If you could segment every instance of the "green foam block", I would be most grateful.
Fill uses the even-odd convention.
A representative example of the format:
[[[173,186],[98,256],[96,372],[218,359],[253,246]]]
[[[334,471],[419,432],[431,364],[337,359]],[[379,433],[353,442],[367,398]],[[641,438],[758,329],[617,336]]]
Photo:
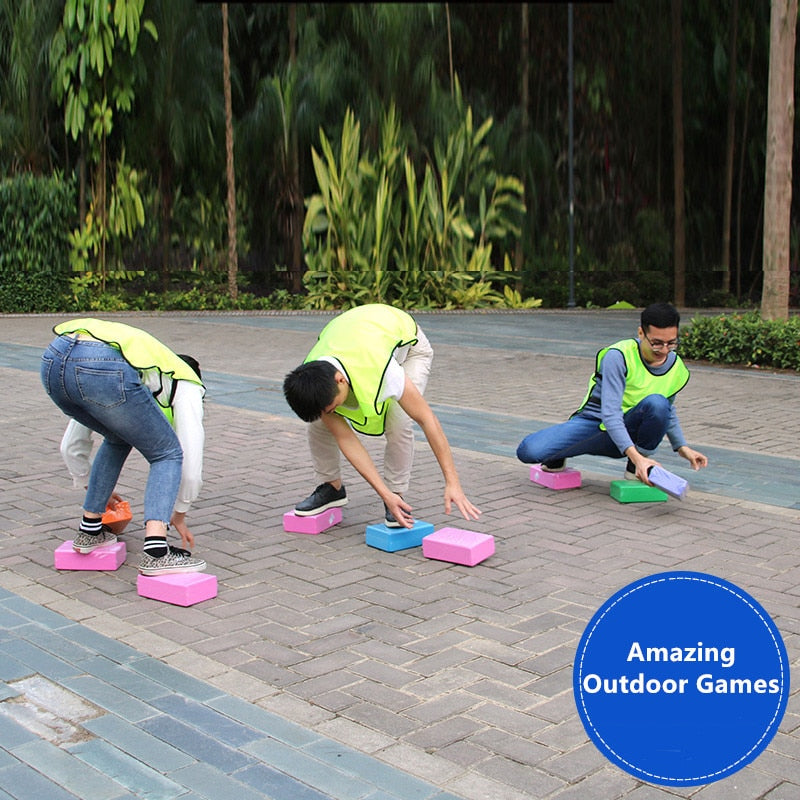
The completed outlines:
[[[646,502],[665,502],[668,498],[667,493],[654,486],[649,486],[639,481],[621,480],[613,480],[610,485],[610,496],[621,503]]]

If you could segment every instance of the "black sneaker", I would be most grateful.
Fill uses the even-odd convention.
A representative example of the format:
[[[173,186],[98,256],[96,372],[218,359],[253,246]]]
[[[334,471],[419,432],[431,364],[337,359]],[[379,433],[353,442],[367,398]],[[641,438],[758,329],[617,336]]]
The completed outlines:
[[[550,473],[555,473],[564,471],[566,468],[566,458],[542,462],[541,467],[542,471]]]
[[[385,516],[384,523],[387,528],[399,528],[404,526],[399,522],[397,520],[389,509],[387,505],[384,503]]]
[[[331,484],[326,482],[318,486],[311,495],[296,505],[293,512],[298,516],[308,516],[320,513],[330,508],[339,507],[346,505],[348,501],[344,485],[338,490],[334,488]]]
[[[635,466],[632,461],[628,458],[624,478],[627,480],[635,480],[637,479]]]

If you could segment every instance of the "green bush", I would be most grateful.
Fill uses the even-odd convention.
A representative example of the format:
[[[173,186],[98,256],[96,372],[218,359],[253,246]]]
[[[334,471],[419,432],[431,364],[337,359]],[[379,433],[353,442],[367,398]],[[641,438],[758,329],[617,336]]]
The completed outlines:
[[[661,216],[655,212],[641,211],[636,219],[636,228],[632,239],[623,239],[611,245],[603,258],[592,252],[585,242],[576,240],[574,250],[574,298],[576,305],[588,307],[607,307],[617,302],[627,302],[637,307],[664,300],[671,295],[671,275],[669,271],[669,240]],[[544,308],[563,307],[567,305],[569,292],[569,259],[566,221],[562,218],[553,218],[549,232],[539,244],[538,252],[529,259],[523,274],[524,292],[542,298]]]
[[[787,320],[763,320],[757,312],[695,318],[681,333],[680,353],[685,358],[709,361],[713,363],[754,366],[800,371],[800,317],[792,317]]]
[[[48,312],[62,310],[70,273],[68,233],[73,227],[76,213],[73,184],[60,176],[40,177],[27,174],[0,180],[0,312]]]

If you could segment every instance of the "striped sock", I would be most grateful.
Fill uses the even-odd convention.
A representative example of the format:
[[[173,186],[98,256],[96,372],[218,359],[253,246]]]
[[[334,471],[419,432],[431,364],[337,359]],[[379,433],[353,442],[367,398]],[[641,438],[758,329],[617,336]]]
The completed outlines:
[[[146,535],[143,548],[146,555],[155,558],[160,558],[166,556],[169,551],[166,538],[160,537],[147,537]]]
[[[80,531],[91,535],[99,535],[102,531],[102,518],[90,518],[84,515],[82,518],[79,528]]]

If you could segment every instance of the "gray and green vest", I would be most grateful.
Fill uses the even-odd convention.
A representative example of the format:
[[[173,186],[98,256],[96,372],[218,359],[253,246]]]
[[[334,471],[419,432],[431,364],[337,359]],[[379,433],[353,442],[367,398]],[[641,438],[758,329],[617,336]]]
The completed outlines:
[[[622,402],[622,413],[624,414],[649,395],[658,394],[670,399],[687,384],[690,376],[689,371],[680,357],[676,355],[675,362],[664,374],[656,375],[650,370],[642,358],[639,348],[639,342],[635,339],[626,339],[599,350],[596,356],[595,370],[589,381],[588,392],[576,414],[583,410],[589,403],[601,372],[602,361],[608,351],[614,349],[622,353],[626,368],[626,379]],[[602,423],[600,429],[605,429]]]

